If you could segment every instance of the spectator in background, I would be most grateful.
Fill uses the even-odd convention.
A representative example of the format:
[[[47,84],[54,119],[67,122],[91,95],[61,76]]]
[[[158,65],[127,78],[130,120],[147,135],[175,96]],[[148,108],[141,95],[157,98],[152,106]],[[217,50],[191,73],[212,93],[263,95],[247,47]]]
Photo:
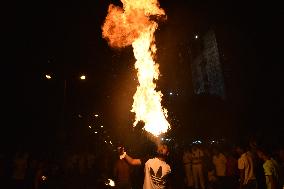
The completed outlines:
[[[263,173],[263,168],[262,164],[263,164],[262,160],[258,157],[257,152],[257,147],[259,142],[255,136],[251,136],[249,140],[249,144],[250,152],[252,153],[253,157],[254,164],[255,168],[255,174],[257,182],[257,188],[260,189],[264,189],[266,188],[264,172]]]
[[[73,175],[78,176],[79,170],[79,159],[80,157],[77,152],[76,152],[72,154],[71,157],[71,166],[72,164],[71,171],[71,175],[73,176],[75,176]]]
[[[226,167],[227,159],[223,153],[222,154],[218,148],[214,148],[213,151],[213,165],[214,163],[217,178],[217,182],[218,188],[227,188],[226,185]]]
[[[203,160],[204,154],[200,147],[195,145],[195,146],[192,147],[192,168],[194,181],[195,189],[202,188],[200,189],[205,189],[205,183],[203,165]]]
[[[27,175],[26,173],[27,187],[29,189],[33,189],[34,187],[34,181],[36,174],[38,163],[37,159],[34,157],[30,157],[30,158],[28,162]]]
[[[48,162],[45,160],[41,160],[38,165],[35,177],[34,184],[34,188],[37,189],[45,189],[49,188],[48,185],[48,181],[50,178],[49,179],[50,173],[48,172],[50,172],[48,168],[49,168],[48,166]]]
[[[266,180],[266,189],[278,189],[280,188],[279,177],[279,167],[277,163],[270,155],[265,149],[260,149],[260,148],[257,150],[257,154],[260,159],[264,161],[263,166],[264,173]]]
[[[238,186],[238,177],[239,179],[238,164],[237,156],[233,151],[229,151],[227,155],[226,173],[227,178],[228,182],[228,188],[232,189],[236,189]]]
[[[240,188],[243,189],[256,189],[257,187],[257,185],[255,173],[255,162],[254,162],[252,153],[248,150],[247,151],[244,145],[240,145],[236,147],[236,151],[240,157],[239,156],[238,163],[238,168],[240,172]]]
[[[116,186],[117,189],[131,189],[131,183],[130,174],[131,176],[130,167],[128,163],[127,163],[125,159],[122,159],[118,158],[115,163],[114,168],[114,179]],[[121,149],[121,147],[120,146],[118,149],[119,153]]]
[[[284,147],[280,148],[278,153],[279,163],[279,178],[280,184],[282,187],[283,189],[284,187],[284,148],[282,148]]]
[[[94,168],[95,164],[95,155],[93,153],[89,152],[88,151],[87,158],[87,168],[89,175],[91,173]]]
[[[1,152],[0,155],[0,188],[3,188],[8,185],[7,180],[8,180],[7,177],[8,179],[7,170],[7,165],[6,154]]]
[[[26,176],[28,165],[28,160],[29,154],[26,152],[18,152],[15,157],[13,162],[13,166],[12,181],[15,189],[22,189],[26,188]]]
[[[87,176],[86,175],[87,169],[87,161],[86,159],[87,157],[85,152],[82,152],[78,158],[78,163],[79,175],[83,177]]]
[[[185,174],[185,179],[186,187],[190,189],[191,188],[193,188],[194,184],[192,168],[192,156],[191,149],[188,147],[187,146],[184,150],[183,155],[183,162]]]
[[[206,180],[206,188],[208,189],[212,189],[216,188],[217,177],[216,176],[215,171],[215,167],[212,160],[212,155],[211,151],[207,148],[204,148],[203,150],[204,154],[203,161],[203,169],[205,174]]]

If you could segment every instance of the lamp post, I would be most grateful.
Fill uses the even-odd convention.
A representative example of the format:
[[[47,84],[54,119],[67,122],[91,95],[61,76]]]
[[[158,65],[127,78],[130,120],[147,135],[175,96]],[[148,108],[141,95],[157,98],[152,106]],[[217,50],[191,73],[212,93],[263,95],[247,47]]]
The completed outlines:
[[[65,76],[63,80],[64,81],[63,86],[63,93],[62,106],[60,114],[61,114],[60,117],[59,129],[57,135],[59,136],[57,136],[60,142],[61,141],[63,144],[66,140],[66,113],[67,95],[67,86],[70,82],[68,81],[71,79],[67,79]],[[55,75],[51,74],[45,74],[45,79],[48,80],[54,80],[56,78]],[[77,79],[79,78],[79,80],[86,80],[86,75],[80,75]]]

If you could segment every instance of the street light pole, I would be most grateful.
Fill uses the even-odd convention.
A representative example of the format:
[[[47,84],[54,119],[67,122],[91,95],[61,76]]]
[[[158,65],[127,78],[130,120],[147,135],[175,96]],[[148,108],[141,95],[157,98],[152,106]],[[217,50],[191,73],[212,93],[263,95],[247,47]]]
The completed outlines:
[[[68,131],[66,127],[66,113],[67,97],[67,89],[68,85],[67,87],[68,82],[66,78],[64,78],[64,82],[63,99],[62,115],[61,120],[62,118],[61,128],[62,126],[61,131],[62,133],[61,134],[62,140],[66,142],[68,136],[67,133]],[[86,78],[86,76],[85,75],[81,75],[80,78],[81,80],[85,80]]]
[[[66,114],[67,96],[67,86],[68,82],[66,78],[64,78],[63,89],[63,96],[62,103],[61,112],[58,131],[58,140],[63,146],[66,142],[67,138],[67,131],[68,131],[66,127]],[[52,77],[50,74],[46,74],[44,78],[49,80],[53,78]],[[86,78],[86,76],[85,75],[81,75],[80,78],[80,80],[85,80]]]
[[[66,78],[64,78],[63,89],[63,95],[62,99],[63,103],[62,102],[61,112],[59,128],[58,139],[62,145],[66,142],[66,132],[65,123],[66,123],[65,119],[66,115],[65,117],[66,102],[66,98],[67,82]]]

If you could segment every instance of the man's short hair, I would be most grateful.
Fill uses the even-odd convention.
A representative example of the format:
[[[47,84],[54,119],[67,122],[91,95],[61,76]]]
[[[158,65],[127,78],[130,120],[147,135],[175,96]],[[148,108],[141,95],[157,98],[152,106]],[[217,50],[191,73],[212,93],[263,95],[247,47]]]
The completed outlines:
[[[169,149],[167,145],[165,144],[159,144],[157,147],[157,155],[160,156],[165,156],[168,154],[164,154],[164,150],[167,150],[165,151],[169,152]]]
[[[246,151],[248,147],[246,143],[242,142],[238,143],[236,146],[236,148],[239,148],[245,151]]]
[[[262,153],[267,156],[271,156],[272,155],[272,151],[270,147],[265,145],[261,145],[260,147],[259,145],[257,149],[255,149],[259,152],[263,152]]]

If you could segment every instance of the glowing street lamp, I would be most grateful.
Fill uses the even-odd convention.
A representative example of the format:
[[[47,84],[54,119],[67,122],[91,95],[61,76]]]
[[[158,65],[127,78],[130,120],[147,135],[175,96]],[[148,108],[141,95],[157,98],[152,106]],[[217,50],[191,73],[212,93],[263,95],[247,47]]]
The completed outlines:
[[[51,79],[51,75],[47,74],[45,75],[46,79]]]
[[[85,77],[87,76],[84,75],[80,76],[80,78],[81,80],[85,80],[87,78]]]

